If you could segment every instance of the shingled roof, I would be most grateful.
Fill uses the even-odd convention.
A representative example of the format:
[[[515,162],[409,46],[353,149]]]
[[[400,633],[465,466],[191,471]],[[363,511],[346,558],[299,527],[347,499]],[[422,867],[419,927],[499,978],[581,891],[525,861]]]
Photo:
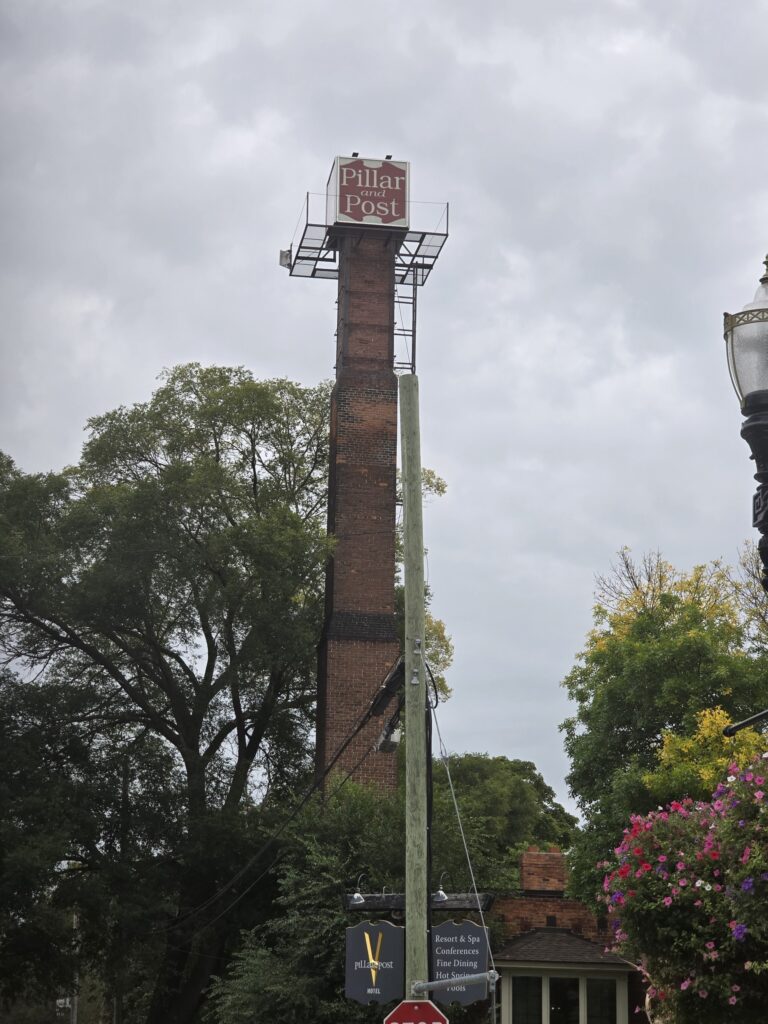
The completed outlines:
[[[566,929],[558,928],[538,928],[519,935],[507,943],[498,951],[494,953],[494,960],[508,962],[528,962],[559,964],[581,964],[634,970],[629,964],[616,955],[604,951],[604,946],[585,939]]]

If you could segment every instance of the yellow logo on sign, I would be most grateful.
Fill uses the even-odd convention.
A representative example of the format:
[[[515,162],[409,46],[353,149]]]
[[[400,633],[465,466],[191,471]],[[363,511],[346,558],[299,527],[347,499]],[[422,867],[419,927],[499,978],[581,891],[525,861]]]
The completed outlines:
[[[379,965],[381,949],[383,938],[383,932],[378,933],[375,955],[372,948],[372,942],[370,933],[366,932],[364,934],[371,974],[372,984],[374,987],[376,984],[376,979]]]

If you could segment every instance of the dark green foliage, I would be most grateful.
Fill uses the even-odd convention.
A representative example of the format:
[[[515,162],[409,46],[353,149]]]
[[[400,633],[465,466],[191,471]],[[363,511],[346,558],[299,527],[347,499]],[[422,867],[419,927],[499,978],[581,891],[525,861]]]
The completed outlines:
[[[352,892],[358,875],[365,874],[361,888],[366,892],[403,892],[403,791],[391,795],[349,783],[331,795],[324,804],[312,803],[296,822],[278,867],[277,912],[263,925],[247,934],[229,972],[214,983],[207,1024],[260,1024],[277,1020],[284,1024],[381,1021],[390,1007],[363,1007],[344,998],[344,929],[362,918],[343,912],[342,892]],[[510,888],[518,874],[513,845],[545,837],[544,818],[552,818],[556,835],[567,840],[574,822],[553,799],[553,794],[530,763],[475,755],[452,756],[451,770],[478,887],[482,889]],[[469,873],[452,802],[444,782],[444,769],[435,763],[434,874],[446,872],[445,887],[457,892],[470,890]],[[487,1018],[487,1003],[465,1009],[451,1007],[451,1021],[458,1024]],[[515,801],[520,801],[520,816],[515,812]]]
[[[262,883],[228,915],[233,890],[219,891],[259,841],[262,814],[253,810],[253,799],[276,796],[307,777],[316,645],[321,620],[323,571],[328,549],[325,531],[328,388],[304,389],[285,381],[257,382],[245,371],[188,365],[171,370],[149,402],[94,418],[80,463],[60,474],[24,475],[4,455],[0,461],[0,643],[18,673],[1,681],[9,745],[3,752],[26,766],[2,793],[11,806],[4,832],[0,985],[8,991],[42,984],[41,965],[48,961],[51,987],[71,972],[72,909],[77,907],[79,959],[100,972],[109,997],[117,999],[124,1019],[166,1024],[191,1020],[232,930],[261,919],[272,892]]]
[[[334,797],[311,804],[297,822],[278,869],[279,891],[273,916],[263,926],[246,936],[225,981],[214,983],[211,1007],[205,1019],[229,1024],[280,1020],[282,1024],[298,1024],[310,1020],[323,1024],[338,1021],[381,1020],[381,1008],[368,1010],[344,999],[344,953],[345,927],[356,922],[343,911],[342,892],[352,891],[356,878],[365,867],[367,877],[377,890],[402,891],[402,813],[399,799],[350,783]]]
[[[481,754],[461,754],[449,758],[450,772],[465,830],[472,839],[473,863],[478,886],[485,889],[510,890],[517,886],[519,852],[529,843],[553,843],[566,850],[571,844],[577,821],[556,802],[554,792],[545,782],[533,763]],[[456,825],[453,804],[443,762],[436,761],[434,767],[434,802],[433,859],[436,876],[443,871],[449,871],[454,889],[468,891],[470,881]]]

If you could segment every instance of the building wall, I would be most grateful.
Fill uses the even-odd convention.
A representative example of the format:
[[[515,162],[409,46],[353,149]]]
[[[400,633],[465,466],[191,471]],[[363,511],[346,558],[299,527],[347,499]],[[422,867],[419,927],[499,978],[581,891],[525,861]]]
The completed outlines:
[[[533,845],[522,854],[520,865],[521,891],[515,894],[496,896],[493,907],[494,917],[503,924],[504,939],[508,940],[533,929],[550,927],[565,928],[591,941],[604,943],[609,935],[606,920],[597,918],[584,904],[563,895],[568,884],[565,856],[556,846],[544,851]]]
[[[319,655],[317,757],[319,770],[325,770],[355,728],[400,652],[394,613],[397,422],[397,381],[394,371],[394,257],[403,233],[352,228],[339,231],[339,278],[336,365],[336,382],[332,397],[330,437],[331,459],[328,528],[336,543],[326,583],[326,619]],[[355,779],[393,788],[397,779],[395,754],[366,753],[374,744],[387,718],[374,718],[339,757],[334,770],[352,772]]]
[[[554,847],[544,850],[531,845],[521,858],[520,873],[520,883],[522,891],[545,891],[564,892],[566,888],[566,864],[564,856],[558,848]]]

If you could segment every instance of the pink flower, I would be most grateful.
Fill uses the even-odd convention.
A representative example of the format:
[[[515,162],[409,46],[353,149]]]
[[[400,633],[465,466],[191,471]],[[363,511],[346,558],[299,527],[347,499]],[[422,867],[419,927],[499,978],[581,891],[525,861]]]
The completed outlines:
[[[761,790],[756,790],[754,795],[756,800],[759,801],[763,800],[765,793]]]
[[[743,865],[747,863],[750,857],[751,849],[749,846],[746,846],[741,856],[740,861]]]
[[[680,989],[683,991],[687,990],[691,984],[691,979],[687,977],[680,985]]]
[[[737,1002],[737,997],[732,995],[733,996],[729,997],[728,1002],[731,1005],[735,1005]]]
[[[669,907],[672,903],[673,901],[671,896],[667,896],[663,899],[662,903],[663,901],[664,906]]]

